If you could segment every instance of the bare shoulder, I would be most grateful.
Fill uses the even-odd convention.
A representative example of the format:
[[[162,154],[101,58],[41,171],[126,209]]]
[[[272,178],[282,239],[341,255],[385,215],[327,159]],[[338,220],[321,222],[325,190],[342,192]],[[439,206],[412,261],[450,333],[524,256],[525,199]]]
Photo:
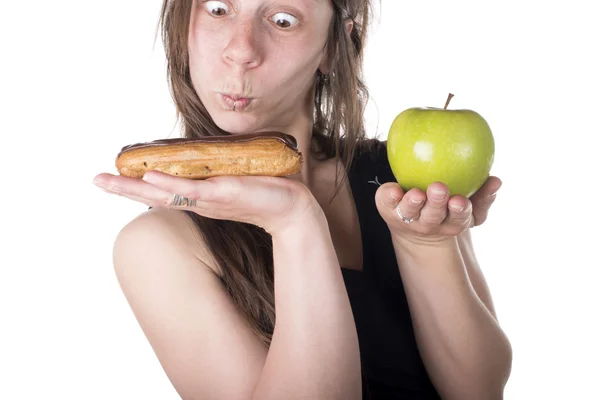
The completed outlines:
[[[114,248],[115,257],[121,255],[129,249],[133,252],[144,251],[143,249],[151,249],[179,253],[181,257],[191,257],[196,259],[213,272],[218,274],[218,268],[210,252],[192,221],[184,212],[177,210],[154,208],[137,216],[121,229],[115,241]]]
[[[167,375],[182,398],[251,398],[253,392],[265,362],[267,350],[250,328],[244,316],[239,312],[221,281],[206,258],[204,246],[189,217],[181,212],[157,209],[143,213],[124,226],[115,241],[113,262],[120,286],[139,324]]]

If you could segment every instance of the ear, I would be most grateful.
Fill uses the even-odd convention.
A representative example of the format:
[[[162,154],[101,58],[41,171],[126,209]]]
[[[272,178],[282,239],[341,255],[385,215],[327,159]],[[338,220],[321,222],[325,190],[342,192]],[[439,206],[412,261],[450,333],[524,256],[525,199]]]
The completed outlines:
[[[353,20],[348,18],[349,19],[346,19],[344,23],[345,25],[346,34],[349,36],[351,33],[353,29]]]
[[[319,66],[319,71],[323,74],[327,74],[331,71],[330,58],[327,52],[327,46],[325,46],[323,50],[322,60]],[[345,31],[349,37],[353,29],[353,20],[349,18],[344,21]]]
[[[325,75],[329,74],[330,70],[329,59],[327,52],[327,48],[326,46],[323,50],[322,58],[320,63],[318,69],[321,73]]]

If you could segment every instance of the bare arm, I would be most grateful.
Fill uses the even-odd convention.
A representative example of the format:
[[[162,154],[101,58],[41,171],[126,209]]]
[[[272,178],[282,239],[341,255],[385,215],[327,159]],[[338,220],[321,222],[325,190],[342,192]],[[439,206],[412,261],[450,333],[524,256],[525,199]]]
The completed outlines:
[[[497,322],[487,285],[476,263],[469,236],[462,236],[434,246],[408,243],[395,237],[394,244],[414,324],[416,337],[420,351],[432,381],[444,399],[460,399],[495,400],[503,398],[503,391],[510,372],[512,355],[510,344]]]
[[[320,214],[315,218],[307,218],[303,224],[289,229],[273,239],[275,270],[275,303],[277,311],[277,319],[272,344],[255,395],[257,399],[290,399],[294,398],[311,399],[361,399],[360,361],[357,335],[353,317],[336,254],[331,239],[324,215]]]
[[[492,316],[497,320],[497,316],[493,302],[492,296],[476,256],[471,235],[471,230],[467,229],[457,237],[458,244],[465,267],[471,284],[475,292]]]
[[[277,318],[272,343],[269,350],[256,338],[241,315],[236,310],[215,272],[215,268],[205,249],[198,252],[197,243],[190,239],[193,226],[183,213],[154,209],[124,227],[115,244],[114,263],[119,281],[136,317],[173,385],[183,399],[289,399],[302,398],[359,399],[361,394],[359,350],[352,314],[337,260],[324,218],[321,214],[316,214],[274,237],[275,299]]]

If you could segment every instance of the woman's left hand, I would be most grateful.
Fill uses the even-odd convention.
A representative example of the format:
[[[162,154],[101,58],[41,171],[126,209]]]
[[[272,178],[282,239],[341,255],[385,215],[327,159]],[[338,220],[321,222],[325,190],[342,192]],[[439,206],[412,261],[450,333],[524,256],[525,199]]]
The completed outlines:
[[[500,179],[491,175],[478,191],[469,198],[459,195],[450,196],[447,186],[439,182],[435,182],[428,187],[426,193],[419,189],[414,188],[406,192],[396,183],[385,183],[378,190],[375,197],[378,211],[387,224],[392,234],[407,240],[422,243],[433,243],[457,236],[468,228],[482,224],[486,219],[490,208],[502,183]]]

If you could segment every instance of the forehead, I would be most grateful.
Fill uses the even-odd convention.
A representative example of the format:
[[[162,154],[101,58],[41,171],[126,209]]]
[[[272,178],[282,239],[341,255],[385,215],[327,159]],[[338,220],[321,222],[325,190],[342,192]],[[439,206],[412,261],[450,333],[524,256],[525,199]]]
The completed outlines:
[[[331,0],[233,0],[232,3],[240,8],[260,8],[264,7],[273,8],[281,6],[286,6],[297,7],[301,9],[312,10],[321,10],[324,8],[330,9],[332,5]]]
[[[234,3],[244,4],[253,3],[272,3],[273,5],[286,4],[292,4],[290,5],[299,4],[303,5],[312,6],[322,4],[328,4],[330,0],[235,0]]]

